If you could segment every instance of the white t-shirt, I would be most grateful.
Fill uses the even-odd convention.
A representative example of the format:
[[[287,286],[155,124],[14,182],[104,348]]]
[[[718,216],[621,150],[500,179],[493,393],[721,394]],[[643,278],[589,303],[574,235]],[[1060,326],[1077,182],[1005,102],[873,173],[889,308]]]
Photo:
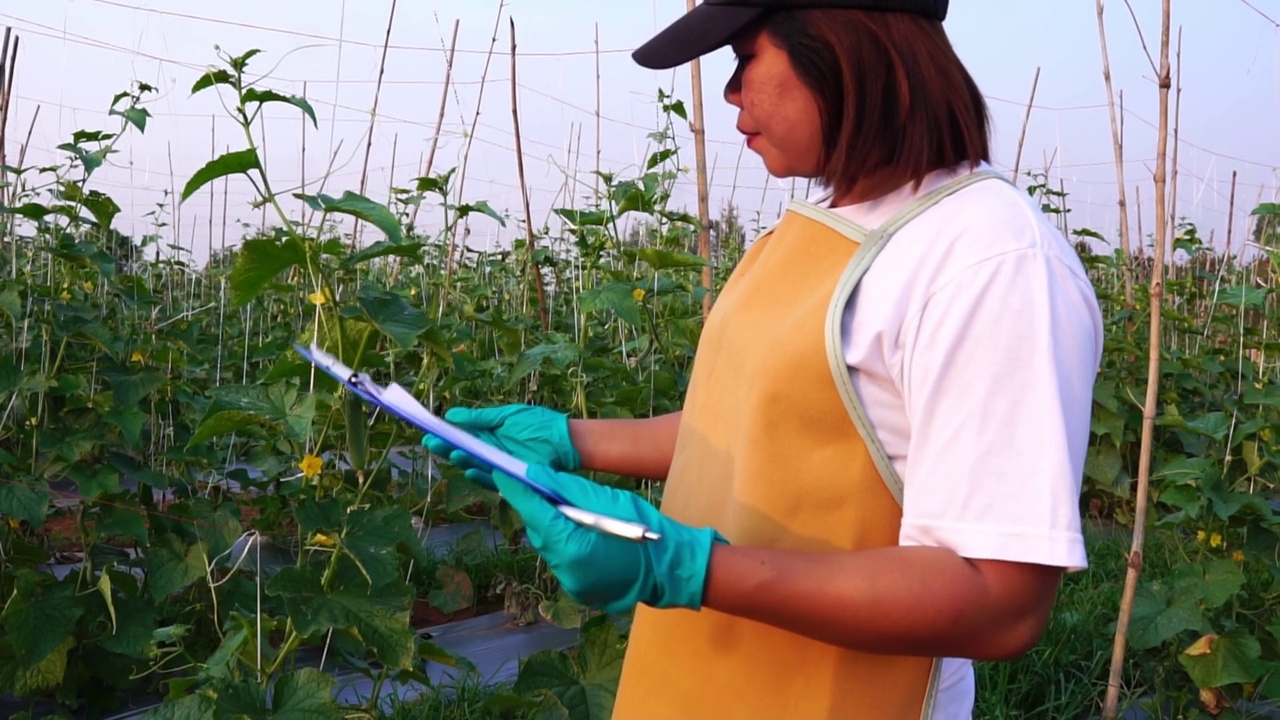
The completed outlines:
[[[1104,331],[1094,289],[1075,251],[1024,190],[990,178],[957,191],[897,231],[868,270],[846,308],[844,353],[857,391],[873,427],[906,488],[900,544],[947,547],[967,558],[1036,563],[1079,570],[1088,566],[1078,510],[1089,433],[1093,386],[1100,360]],[[976,693],[971,660],[945,659],[934,720],[970,719]],[[833,209],[868,230],[877,228],[914,199],[967,171],[937,172],[915,193],[910,186],[877,201]]]

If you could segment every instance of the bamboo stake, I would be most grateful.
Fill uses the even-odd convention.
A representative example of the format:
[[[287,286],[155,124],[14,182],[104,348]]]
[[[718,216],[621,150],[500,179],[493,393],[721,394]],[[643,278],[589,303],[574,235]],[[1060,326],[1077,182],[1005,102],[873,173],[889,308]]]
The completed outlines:
[[[1179,26],[1176,55],[1176,76],[1175,87],[1172,162],[1172,173],[1169,205],[1171,227],[1175,237],[1178,232],[1178,216],[1177,212],[1178,198],[1180,111],[1182,89],[1181,82],[1181,70],[1182,28]]]
[[[372,108],[370,112],[370,123],[367,137],[360,182],[359,191],[362,196],[367,192],[368,167],[375,134],[378,107],[385,70],[390,38],[393,29],[397,0],[392,0],[384,39]],[[356,230],[352,240],[352,252],[358,248],[364,224],[357,221]]]
[[[599,28],[598,21],[595,25],[595,61],[596,83],[595,128],[595,169],[593,198],[598,200],[599,192],[602,150],[602,138],[601,127],[602,109]]]
[[[457,204],[463,204],[464,190],[470,155],[483,102],[490,66],[500,31],[501,20],[506,0],[499,0],[490,46],[486,54],[486,60],[481,76],[475,110],[467,136],[460,169],[457,191]],[[450,233],[446,264],[445,280],[441,296],[443,304],[452,276],[454,254],[457,243],[457,228]],[[465,251],[465,239],[463,250],[460,254]]]
[[[1096,6],[1103,67],[1103,74],[1112,133],[1117,175],[1118,201],[1120,220],[1120,241],[1122,253],[1122,275],[1124,286],[1125,308],[1131,311],[1134,306],[1132,265],[1131,260],[1132,249],[1129,234],[1129,218],[1125,186],[1123,139],[1123,96],[1121,92],[1121,115],[1118,126],[1112,83],[1112,77],[1106,38],[1103,0],[1097,0]]]
[[[306,141],[307,137],[306,125],[307,118],[304,112],[300,117],[300,140],[301,144],[300,157],[300,184],[299,193],[305,195],[307,191],[307,165],[306,161],[307,149]],[[302,211],[302,215],[300,219],[305,233],[309,223],[306,219],[305,213],[307,208],[305,201],[300,200]],[[308,85],[306,81],[303,82],[303,97],[308,98],[308,92],[307,91]]]
[[[543,331],[548,331],[550,327],[549,313],[547,307],[542,275],[534,256],[536,245],[524,164],[518,106],[518,96],[516,38],[514,18],[509,18],[511,39],[511,93],[512,111],[517,167],[526,222],[527,246],[528,257],[527,266],[534,279]]]
[[[18,37],[12,37],[12,28],[6,26],[4,34],[3,43],[0,47],[0,168],[6,166],[6,132],[14,80],[18,43]],[[5,175],[5,171],[0,169],[0,179]],[[9,54],[12,46],[12,55]]]
[[[1120,685],[1126,640],[1138,581],[1142,566],[1154,423],[1157,409],[1161,358],[1160,352],[1165,250],[1168,219],[1166,189],[1166,180],[1169,127],[1169,94],[1171,85],[1169,59],[1171,0],[1162,0],[1162,16],[1159,72],[1158,76],[1159,104],[1156,162],[1154,173],[1155,195],[1155,237],[1150,290],[1150,348],[1135,504],[1134,530],[1114,644],[1103,716],[1105,720],[1113,720],[1117,717]],[[1138,25],[1139,37],[1143,33]]]
[[[430,146],[424,166],[423,177],[429,177],[434,163],[447,106],[448,94],[451,86],[460,20],[455,19],[453,27],[451,44],[447,55],[445,76],[437,118]],[[421,202],[417,202],[411,215],[410,226],[416,229],[416,224]]]
[[[707,262],[702,271],[702,281],[705,294],[703,300],[703,318],[710,314],[712,303],[712,291],[713,275],[711,262],[709,192],[707,172],[706,143],[700,58],[695,58],[691,64],[691,76],[693,99],[693,129],[697,170],[699,221],[699,253]],[[687,0],[687,8],[691,13],[695,8],[696,0]]]
[[[209,208],[206,265],[212,260],[213,254],[214,215],[215,211],[216,193],[215,184],[209,183]],[[211,115],[210,158],[212,159],[217,157],[216,150],[216,116]]]
[[[1016,185],[1020,167],[1020,163],[1023,151],[1026,136],[1038,87],[1038,83],[1041,72],[1041,68],[1037,66],[1029,100],[1027,104],[1017,148],[1012,176],[1012,180]]]
[[[1232,175],[1230,195],[1229,199],[1228,218],[1226,241],[1224,257],[1224,261],[1231,256],[1231,252],[1233,233],[1235,200],[1237,187],[1237,171],[1233,170]]]
[[[1138,241],[1137,253],[1139,258],[1145,257],[1145,249],[1142,219],[1141,186],[1135,185],[1136,214],[1138,234]]]

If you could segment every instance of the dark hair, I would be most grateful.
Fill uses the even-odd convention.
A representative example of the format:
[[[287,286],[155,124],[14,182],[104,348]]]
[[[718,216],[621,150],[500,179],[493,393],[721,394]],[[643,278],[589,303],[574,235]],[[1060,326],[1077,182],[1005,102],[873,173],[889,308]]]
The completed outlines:
[[[856,188],[860,197],[875,197],[912,182],[918,187],[930,172],[966,163],[990,162],[988,107],[977,85],[957,55],[939,22],[910,14],[841,9],[805,9],[770,13],[760,24],[774,43],[786,52],[802,81],[815,93],[822,117],[824,154],[820,171],[821,182],[838,197]]]

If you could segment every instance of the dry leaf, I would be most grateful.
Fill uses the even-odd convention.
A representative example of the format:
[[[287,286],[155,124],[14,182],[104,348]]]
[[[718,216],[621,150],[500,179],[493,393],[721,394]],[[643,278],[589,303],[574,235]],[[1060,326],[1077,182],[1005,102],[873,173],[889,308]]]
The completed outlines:
[[[1200,700],[1207,712],[1215,716],[1221,713],[1225,709],[1231,707],[1230,703],[1223,692],[1217,688],[1210,689],[1200,689],[1199,694]]]
[[[1217,635],[1210,634],[1203,636],[1184,651],[1184,654],[1191,656],[1207,655],[1212,653],[1213,642],[1217,639]]]

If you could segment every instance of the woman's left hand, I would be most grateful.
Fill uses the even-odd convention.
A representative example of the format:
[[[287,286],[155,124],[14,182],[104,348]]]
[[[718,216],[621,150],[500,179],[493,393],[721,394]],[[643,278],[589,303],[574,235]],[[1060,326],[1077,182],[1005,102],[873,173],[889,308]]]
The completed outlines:
[[[636,542],[584,527],[566,517],[542,495],[500,471],[492,474],[499,491],[523,519],[531,545],[546,560],[567,593],[577,601],[605,612],[622,613],[641,603],[660,608],[701,608],[713,543],[727,541],[713,529],[689,527],[667,517],[636,493],[606,487],[575,475],[556,471],[544,465],[529,465],[528,476],[533,481],[559,494],[572,506],[622,520],[642,523],[661,536],[660,540]]]

